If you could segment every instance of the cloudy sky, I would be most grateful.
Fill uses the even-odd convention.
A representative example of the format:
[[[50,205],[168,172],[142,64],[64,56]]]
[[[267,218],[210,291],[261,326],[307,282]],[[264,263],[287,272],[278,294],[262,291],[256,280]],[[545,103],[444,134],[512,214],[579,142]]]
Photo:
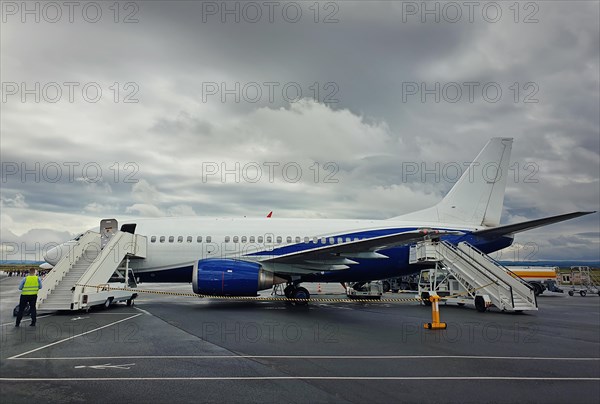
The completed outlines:
[[[580,210],[600,209],[599,3],[591,1],[479,2],[372,2],[342,1],[318,2],[310,1],[286,2],[108,2],[2,2],[1,49],[1,160],[1,242],[21,248],[18,258],[3,249],[3,259],[40,259],[26,252],[48,243],[64,241],[74,234],[97,225],[101,218],[176,216],[265,216],[271,209],[277,217],[384,219],[437,203],[457,179],[456,167],[472,160],[491,136],[515,137],[502,223],[509,223]],[[502,258],[555,259],[599,259],[600,218],[598,214],[518,235],[515,247]]]

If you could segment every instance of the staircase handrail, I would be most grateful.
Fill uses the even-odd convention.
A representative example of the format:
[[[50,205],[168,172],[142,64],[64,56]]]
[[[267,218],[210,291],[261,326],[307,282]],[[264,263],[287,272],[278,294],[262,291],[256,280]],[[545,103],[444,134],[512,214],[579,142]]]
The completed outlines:
[[[95,279],[98,271],[102,269],[108,259],[116,259],[111,264],[115,270],[127,255],[136,255],[140,250],[145,252],[144,246],[138,245],[144,243],[146,238],[142,236],[120,231],[117,231],[101,251],[96,260],[93,261],[89,268],[77,282],[78,285],[94,285],[98,283],[106,283],[107,279],[103,277],[100,279]],[[78,292],[83,293],[85,288],[77,285],[76,288],[79,288]]]
[[[505,284],[510,285],[509,283],[512,279],[517,280],[519,284],[516,289],[522,294],[529,295],[533,289],[528,283],[507,268],[498,263],[486,254],[482,252],[472,245],[465,242],[461,242],[460,245],[464,245],[470,250],[477,254],[473,257],[474,259],[481,258],[487,263],[486,268],[492,272]]]
[[[501,279],[493,272],[487,272],[483,271],[476,265],[464,257],[466,254],[456,246],[446,241],[440,241],[444,246],[452,251],[475,271],[481,275],[489,280],[498,287],[502,287],[507,290],[510,295],[511,304],[514,306],[514,296],[512,286],[508,283]],[[499,282],[503,284],[501,286]]]

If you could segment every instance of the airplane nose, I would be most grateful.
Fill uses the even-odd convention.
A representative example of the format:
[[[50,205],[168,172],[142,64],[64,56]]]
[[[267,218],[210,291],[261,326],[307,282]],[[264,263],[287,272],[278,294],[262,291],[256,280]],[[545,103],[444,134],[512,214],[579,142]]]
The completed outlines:
[[[55,247],[48,249],[43,255],[44,260],[48,263],[52,265],[56,265],[60,260],[62,257],[63,252],[62,252],[64,244],[62,244]]]

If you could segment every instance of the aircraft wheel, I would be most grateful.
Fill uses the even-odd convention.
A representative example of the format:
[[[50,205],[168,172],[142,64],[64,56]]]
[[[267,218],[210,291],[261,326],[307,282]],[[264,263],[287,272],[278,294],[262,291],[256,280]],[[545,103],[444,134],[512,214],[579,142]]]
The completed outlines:
[[[133,299],[129,299],[126,301],[126,305],[128,306],[131,306],[133,303]]]
[[[543,292],[541,286],[539,284],[535,283],[531,286],[533,286],[535,296],[539,296]]]
[[[292,294],[292,298],[297,299],[310,299],[310,294],[308,290],[306,288],[302,287],[298,287],[294,289]],[[308,305],[308,301],[302,301],[294,303],[298,306],[304,306]]]
[[[582,297],[585,297],[587,293],[585,290],[582,290],[579,292]]]
[[[572,291],[570,291],[568,292],[569,296],[574,296],[574,292]]]
[[[292,297],[292,294],[295,288],[294,286],[290,284],[284,288],[284,293],[285,297],[290,298]]]

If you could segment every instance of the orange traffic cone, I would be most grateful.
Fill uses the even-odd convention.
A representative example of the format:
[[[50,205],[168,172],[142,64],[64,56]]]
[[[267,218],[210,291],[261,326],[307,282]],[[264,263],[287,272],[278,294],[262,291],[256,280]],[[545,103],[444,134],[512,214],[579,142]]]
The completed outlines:
[[[318,283],[317,293],[321,293],[322,292],[321,285],[322,284]]]

